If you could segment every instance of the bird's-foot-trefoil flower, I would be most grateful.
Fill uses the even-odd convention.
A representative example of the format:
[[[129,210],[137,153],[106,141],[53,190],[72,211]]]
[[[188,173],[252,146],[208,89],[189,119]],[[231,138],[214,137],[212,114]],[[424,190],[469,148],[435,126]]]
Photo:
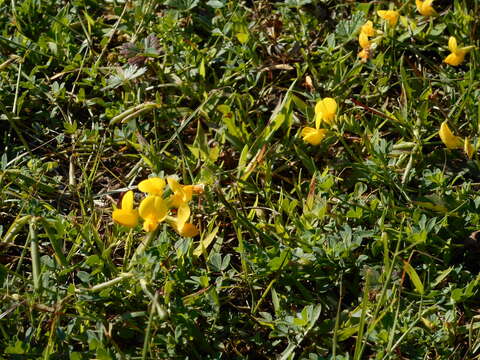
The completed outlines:
[[[337,106],[335,99],[328,97],[317,101],[315,108],[315,114],[316,128],[319,128],[322,121],[324,121],[331,125],[334,121],[336,116]]]
[[[432,5],[433,1],[434,0],[426,0],[424,1],[420,0],[416,0],[416,6],[419,13],[424,16],[436,16],[437,14],[435,10]]]
[[[196,226],[192,224],[187,222],[190,215],[190,210],[189,205],[185,203],[180,206],[177,211],[177,217],[167,216],[167,220],[171,225],[177,233],[184,237],[193,237],[199,234],[199,230]]]
[[[315,128],[310,127],[306,127],[302,129],[301,135],[304,141],[312,145],[318,145],[322,142],[325,137],[327,133],[327,129],[320,128],[321,123],[323,121],[329,124],[333,123],[336,115],[337,105],[336,101],[332,98],[325,98],[317,101],[315,108]]]
[[[137,225],[139,217],[143,219],[143,229],[147,232],[152,232],[156,230],[161,222],[166,221],[182,236],[196,236],[199,232],[195,225],[187,222],[191,214],[191,210],[188,204],[191,200],[193,195],[202,193],[204,188],[203,185],[181,185],[173,176],[166,179],[154,177],[141,181],[138,185],[139,190],[147,194],[147,195],[140,203],[138,211],[133,209],[133,191],[127,192],[122,200],[122,208],[114,210],[112,216],[114,221],[126,226],[133,227]],[[167,181],[172,194],[165,198],[164,193]],[[176,216],[173,217],[169,215],[172,209],[176,209]]]
[[[370,48],[371,47],[371,43],[368,37],[369,36],[362,32],[359,35],[359,44],[362,49]]]
[[[173,227],[178,234],[184,237],[194,237],[198,235],[199,234],[199,230],[194,224],[190,223],[186,223],[181,227],[180,227],[174,223]]]
[[[125,226],[130,227],[135,227],[138,223],[138,213],[137,209],[133,209],[133,205],[134,195],[132,191],[127,191],[124,195],[121,202],[121,208],[113,211],[112,216],[113,220],[118,223]]]
[[[166,202],[161,196],[153,195],[149,195],[140,203],[139,210],[139,214],[142,219],[144,219],[143,228],[146,232],[151,232],[155,230],[162,221],[164,221],[168,214],[168,207]]]
[[[375,30],[373,27],[373,22],[369,20],[363,25],[362,25],[360,33],[362,34],[362,33],[369,37],[371,37],[375,35]]]
[[[397,24],[399,16],[399,12],[394,10],[378,10],[377,13],[379,17],[387,21],[389,21],[388,22],[390,26],[394,26]]]
[[[359,37],[359,44],[362,49],[357,55],[361,60],[362,62],[366,62],[372,55],[373,51],[371,42],[369,38],[375,35],[376,31],[373,27],[373,22],[369,20],[365,24],[361,26]]]
[[[310,127],[306,127],[302,129],[301,135],[304,141],[312,145],[316,146],[320,144],[322,142],[326,135],[327,131],[326,129],[318,129]]]
[[[154,195],[161,196],[163,195],[164,189],[166,184],[164,179],[157,177],[153,177],[142,181],[138,184],[138,189],[141,191],[150,195]]]
[[[442,141],[448,149],[463,149],[464,147],[464,143],[462,139],[452,133],[448,126],[447,121],[445,121],[440,125],[439,135]]]
[[[177,208],[184,204],[188,203],[192,199],[193,191],[193,186],[187,186],[179,184],[177,180],[172,177],[167,178],[167,182],[170,188],[173,193],[168,199],[169,205],[171,207]]]
[[[362,49],[358,54],[358,57],[362,59],[361,62],[366,62],[370,57],[372,53],[372,45],[369,39],[369,36],[373,36],[375,33],[375,31],[373,27],[373,23],[371,21],[367,21],[361,28],[361,30],[359,36],[359,44]]]
[[[455,37],[451,36],[448,43],[448,47],[451,52],[444,60],[444,62],[448,64],[453,66],[457,66],[461,64],[464,60],[465,56],[470,50],[474,48],[474,46],[461,47],[458,47],[457,41]]]

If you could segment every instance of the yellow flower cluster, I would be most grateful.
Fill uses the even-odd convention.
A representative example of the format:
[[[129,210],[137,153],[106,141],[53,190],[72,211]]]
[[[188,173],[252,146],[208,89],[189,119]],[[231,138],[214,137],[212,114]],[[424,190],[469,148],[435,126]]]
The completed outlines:
[[[304,141],[309,143],[312,145],[319,145],[326,136],[327,130],[319,127],[323,121],[330,125],[334,122],[336,116],[337,106],[336,101],[332,98],[327,98],[317,101],[315,108],[315,128],[310,127],[306,127],[302,129],[301,135]]]
[[[447,121],[445,121],[440,125],[439,135],[442,141],[448,149],[463,149],[465,153],[470,160],[472,158],[475,152],[475,147],[471,143],[468,137],[464,139],[458,136],[454,135],[448,126]]]
[[[191,200],[193,195],[203,193],[203,185],[180,185],[177,180],[172,177],[166,179],[156,177],[141,181],[138,185],[138,189],[148,195],[141,201],[138,209],[134,209],[134,195],[132,191],[128,191],[123,197],[121,204],[121,208],[113,211],[112,216],[113,220],[117,223],[127,227],[134,227],[138,225],[139,218],[143,219],[143,229],[147,232],[151,232],[157,229],[158,225],[164,221],[168,222],[181,236],[190,237],[198,235],[199,231],[196,226],[188,222],[191,212],[190,208],[188,204]],[[167,184],[172,193],[168,197],[164,198],[164,191]],[[177,216],[169,216],[171,209],[176,209]]]
[[[375,35],[376,31],[373,27],[373,22],[369,20],[363,25],[362,25],[358,40],[360,46],[362,50],[358,53],[358,57],[360,58],[362,62],[366,62],[371,56],[372,52],[372,44],[369,38]],[[397,24],[399,16],[399,12],[394,10],[378,10],[377,13],[379,17],[387,21],[390,26],[394,26]]]
[[[358,39],[361,50],[358,55],[362,62],[366,62],[371,57],[372,51],[372,45],[369,37],[375,36],[375,32],[372,21],[368,20],[362,27]],[[464,61],[465,55],[475,46],[458,47],[455,37],[450,37],[448,44],[449,49],[451,52],[444,60],[445,63],[454,66],[460,65]],[[419,13],[424,16],[429,17],[438,15],[432,5],[434,0],[416,0],[416,6]],[[400,15],[398,11],[394,10],[378,10],[377,13],[379,17],[387,21],[390,26],[395,26],[397,23]]]

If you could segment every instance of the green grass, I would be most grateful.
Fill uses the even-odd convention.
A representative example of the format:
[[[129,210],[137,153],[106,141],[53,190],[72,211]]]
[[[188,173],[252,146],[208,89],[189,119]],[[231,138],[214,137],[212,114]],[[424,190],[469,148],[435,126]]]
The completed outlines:
[[[480,236],[480,163],[477,151],[470,160],[461,149],[447,150],[437,133],[445,119],[454,133],[480,146],[480,3],[474,0],[434,1],[439,17],[425,18],[417,12],[414,1],[370,1],[288,0],[284,2],[254,1],[253,5],[238,1],[172,0],[92,1],[16,0],[0,2],[0,284],[0,359],[344,359],[480,359]],[[134,190],[140,202],[139,182],[149,177],[177,176],[183,184],[205,184],[204,193],[193,198],[191,221],[200,228],[200,237],[183,238],[164,222],[152,234],[114,224],[111,215],[124,192]],[[336,121],[319,147],[306,144],[299,133],[306,126],[314,126],[314,109],[317,99],[333,97],[339,105]],[[378,31],[371,59],[364,63],[358,60],[360,27],[369,19]],[[449,37],[454,35],[461,46],[476,45],[459,67],[445,65]],[[376,11],[397,8],[402,16],[395,28],[388,27]]]

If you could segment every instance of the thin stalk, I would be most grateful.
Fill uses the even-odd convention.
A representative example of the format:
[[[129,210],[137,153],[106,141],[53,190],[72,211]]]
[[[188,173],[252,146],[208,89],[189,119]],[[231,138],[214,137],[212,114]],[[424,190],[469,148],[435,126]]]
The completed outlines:
[[[150,245],[155,237],[157,233],[157,231],[153,231],[148,233],[147,233],[144,239],[138,246],[136,250],[131,259],[128,267],[131,267],[137,258],[144,253],[144,252]]]
[[[34,287],[35,291],[39,291],[41,287],[40,278],[40,262],[39,255],[38,240],[36,230],[36,218],[32,216],[29,226],[29,233],[31,245],[32,272],[33,278]]]
[[[371,277],[368,270],[366,274],[366,279],[364,287],[363,297],[361,306],[362,310],[359,325],[358,333],[355,346],[355,350],[353,358],[355,360],[360,360],[364,349],[363,342],[365,326],[367,309],[368,305],[368,298],[370,286],[370,277]]]
[[[142,360],[148,359],[147,358],[147,354],[149,346],[149,342],[151,331],[152,324],[155,313],[155,305],[158,301],[158,292],[156,292],[152,301],[151,306],[148,322],[144,340],[143,348],[142,353]]]

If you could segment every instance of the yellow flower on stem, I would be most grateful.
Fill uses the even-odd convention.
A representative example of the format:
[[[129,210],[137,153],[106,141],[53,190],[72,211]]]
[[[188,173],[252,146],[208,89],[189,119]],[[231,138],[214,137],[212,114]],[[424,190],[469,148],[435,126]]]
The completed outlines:
[[[389,21],[388,22],[390,26],[394,26],[397,24],[399,16],[399,12],[394,10],[378,10],[377,13],[379,17],[387,21]]]
[[[367,60],[371,57],[373,53],[371,49],[372,48],[364,48],[359,52],[357,56],[360,58],[361,58],[361,62],[367,62]]]
[[[310,127],[306,127],[302,129],[301,135],[304,141],[310,144],[315,146],[320,144],[325,137],[327,130],[325,129],[318,129]]]
[[[337,105],[336,101],[332,98],[325,98],[317,101],[315,108],[315,128],[310,127],[306,127],[302,129],[301,135],[304,141],[309,143],[312,145],[318,145],[322,142],[326,135],[327,131],[326,129],[321,129],[320,127],[322,120],[330,124],[334,121],[336,115]]]
[[[162,221],[164,221],[168,214],[168,207],[165,200],[160,196],[151,195],[146,197],[140,204],[139,209],[139,215],[144,221],[143,227],[146,232],[150,232],[155,230]]]
[[[189,206],[185,203],[178,207],[178,208],[176,217],[168,217],[169,222],[175,230],[178,233],[182,236],[187,237],[193,237],[199,234],[199,231],[196,226],[192,224],[187,222],[191,212]]]
[[[164,179],[156,177],[154,177],[141,181],[138,185],[139,190],[146,193],[150,195],[153,195],[162,196],[166,184]]]
[[[321,122],[324,121],[330,124],[334,121],[336,114],[337,109],[337,105],[336,101],[332,98],[327,98],[317,101],[315,108],[315,114],[316,128],[319,129]]]
[[[169,206],[172,207],[178,208],[182,205],[188,203],[192,198],[194,186],[186,186],[179,184],[177,180],[172,177],[167,178],[167,182],[169,186],[173,193],[168,199]]]
[[[416,0],[416,5],[417,9],[421,15],[426,16],[436,16],[437,14],[435,10],[432,5],[433,1],[434,0],[426,0],[424,1],[420,0]]]
[[[180,228],[175,225],[173,226],[175,230],[176,230],[178,234],[184,237],[194,237],[198,235],[199,233],[199,229],[194,225],[190,223],[186,223]]]
[[[135,209],[133,209],[133,205],[134,195],[132,191],[128,191],[123,197],[121,203],[121,208],[113,211],[112,216],[113,220],[118,223],[124,226],[131,227],[135,227],[138,223],[138,211]]]
[[[465,55],[472,49],[475,47],[471,46],[459,48],[457,44],[457,41],[455,37],[451,36],[449,39],[448,45],[449,49],[451,52],[444,60],[444,62],[448,64],[453,66],[457,66],[461,64],[464,60]]]
[[[371,44],[370,40],[368,39],[368,35],[364,34],[366,33],[361,32],[359,35],[359,44],[362,49],[370,48]]]
[[[442,141],[448,149],[460,149],[464,148],[464,144],[462,139],[459,137],[454,135],[449,128],[447,124],[447,121],[445,121],[440,125],[439,135]]]
[[[373,27],[373,22],[369,20],[361,27],[361,34],[365,34],[366,36],[371,37],[375,35],[375,31]]]

